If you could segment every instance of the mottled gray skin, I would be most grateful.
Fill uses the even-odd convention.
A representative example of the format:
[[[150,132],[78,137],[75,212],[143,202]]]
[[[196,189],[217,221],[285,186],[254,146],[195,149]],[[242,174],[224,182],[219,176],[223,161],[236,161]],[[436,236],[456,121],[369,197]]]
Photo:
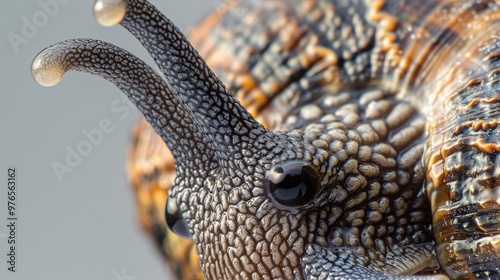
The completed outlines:
[[[422,161],[427,119],[408,101],[402,100],[385,81],[402,77],[387,74],[398,65],[383,64],[389,55],[380,49],[383,43],[375,39],[375,27],[367,21],[369,5],[359,0],[348,5],[338,4],[336,12],[344,18],[333,21],[332,25],[352,26],[354,43],[329,37],[328,22],[312,22],[311,29],[318,33],[325,32],[325,36],[320,36],[321,43],[338,51],[338,75],[346,84],[333,86],[330,92],[324,91],[285,95],[281,98],[293,104],[278,114],[282,119],[272,132],[257,122],[226,88],[175,26],[146,1],[127,0],[127,16],[119,23],[140,40],[155,60],[166,78],[166,83],[139,60],[121,49],[102,42],[90,40],[71,40],[51,47],[52,59],[69,70],[79,70],[99,75],[118,85],[137,106],[164,140],[174,155],[177,177],[168,198],[169,220],[175,231],[182,232],[184,224],[197,247],[204,276],[209,279],[415,279],[420,276],[408,276],[427,268],[435,259],[431,208],[423,188],[427,173]],[[292,164],[303,166],[313,175],[294,178],[304,181],[306,201],[287,202],[269,188],[274,171]],[[306,23],[312,20],[303,15],[297,15]],[[319,82],[312,74],[309,83]],[[257,8],[248,1],[248,7]]]

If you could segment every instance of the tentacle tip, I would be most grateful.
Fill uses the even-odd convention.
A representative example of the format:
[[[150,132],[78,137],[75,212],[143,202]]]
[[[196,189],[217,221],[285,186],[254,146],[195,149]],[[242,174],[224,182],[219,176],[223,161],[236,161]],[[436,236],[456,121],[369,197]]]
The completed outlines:
[[[47,49],[38,54],[34,59],[31,65],[31,74],[34,80],[39,84],[43,86],[49,87],[54,86],[60,82],[65,72],[61,65],[57,63],[52,63],[47,53]]]
[[[126,0],[96,0],[94,4],[93,11],[96,21],[100,24],[104,26],[113,26],[118,24],[122,21],[125,16],[126,12]]]

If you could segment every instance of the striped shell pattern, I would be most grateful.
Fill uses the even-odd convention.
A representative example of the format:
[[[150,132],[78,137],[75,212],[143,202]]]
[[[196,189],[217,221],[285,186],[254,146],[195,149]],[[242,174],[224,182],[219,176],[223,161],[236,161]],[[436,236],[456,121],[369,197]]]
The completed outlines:
[[[230,0],[195,28],[188,41],[172,22],[145,0],[96,0],[94,14],[102,25],[122,25],[144,45],[163,73],[162,77],[133,55],[115,45],[91,39],[77,39],[61,42],[42,51],[31,64],[34,79],[45,86],[55,85],[68,70],[97,74],[118,86],[146,117],[135,129],[127,170],[138,201],[141,224],[151,233],[180,278],[189,279],[471,279],[500,279],[500,1],[314,0]]]

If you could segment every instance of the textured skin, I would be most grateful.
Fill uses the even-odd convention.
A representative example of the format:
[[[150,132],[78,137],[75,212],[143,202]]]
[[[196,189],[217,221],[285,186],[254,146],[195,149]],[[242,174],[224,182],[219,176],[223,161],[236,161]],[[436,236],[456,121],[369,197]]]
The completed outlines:
[[[69,65],[66,70],[88,71],[103,76],[118,85],[136,104],[173,152],[171,157],[143,123],[137,131],[128,170],[138,194],[143,220],[170,256],[175,258],[169,250],[177,243],[160,222],[167,188],[169,204],[178,208],[196,246],[203,275],[208,279],[365,279],[414,279],[431,272],[437,258],[441,267],[436,270],[456,279],[500,279],[500,195],[497,153],[500,149],[498,136],[500,55],[499,3],[492,1],[234,1],[205,21],[193,34],[193,42],[221,79],[217,78],[173,24],[146,2],[128,0],[126,17],[120,23],[141,41],[166,76],[168,86],[133,57],[117,62],[112,53],[124,51],[100,42],[71,41],[54,46],[50,62]],[[299,207],[283,206],[268,187],[271,170],[299,161],[311,168],[320,187],[314,191],[314,199]],[[180,264],[178,272],[186,277],[199,277],[186,264]],[[97,53],[85,49],[92,44],[104,47]],[[196,258],[189,254],[183,261],[196,264]],[[129,70],[136,63],[140,70]]]

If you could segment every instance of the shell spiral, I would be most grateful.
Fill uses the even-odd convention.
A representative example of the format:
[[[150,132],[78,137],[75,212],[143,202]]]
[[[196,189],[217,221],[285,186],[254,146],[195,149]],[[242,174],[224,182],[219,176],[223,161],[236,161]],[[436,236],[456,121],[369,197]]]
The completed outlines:
[[[133,86],[132,80],[145,85],[142,91],[151,90],[153,98],[144,98],[134,91],[129,96],[146,116],[136,129],[127,169],[139,202],[141,222],[155,237],[162,250],[176,265],[179,276],[188,279],[204,277],[211,279],[289,279],[378,278],[417,279],[433,270],[455,279],[499,279],[500,273],[500,2],[491,0],[435,1],[357,0],[254,0],[228,1],[191,33],[191,42],[239,103],[235,105],[170,24],[162,21],[161,14],[142,0],[97,0],[96,17],[104,25],[120,23],[142,41],[165,73],[169,85],[164,85],[149,68],[132,66],[140,63],[131,57],[119,63],[97,60],[100,65],[114,65],[104,70],[87,70],[88,62],[74,62],[70,56],[46,72],[45,53],[35,60],[33,74],[36,79],[50,85],[67,70],[87,71],[113,81],[125,92]],[[296,162],[313,170],[309,178],[297,186],[312,192],[306,202],[287,205],[287,197],[265,188],[271,168],[283,173]],[[166,198],[177,207],[194,241],[180,241],[165,225],[163,216]],[[78,45],[76,51],[92,60],[101,54],[100,43],[85,48],[77,41],[64,45]],[[194,88],[215,92],[208,101],[194,95],[182,95]],[[190,72],[176,64],[183,55],[196,66]],[[184,82],[197,75],[208,76],[191,87]],[[170,49],[158,38],[162,34],[173,42]],[[116,54],[123,51],[106,45],[105,52]],[[212,114],[215,121],[209,122],[203,118],[220,107],[224,108]],[[113,71],[122,71],[131,77],[118,79]],[[166,103],[153,103],[159,95],[168,97]],[[241,134],[222,126],[229,121]],[[233,123],[226,113],[245,121]],[[317,179],[314,190],[307,189],[308,183]],[[281,191],[289,189],[274,182]]]

